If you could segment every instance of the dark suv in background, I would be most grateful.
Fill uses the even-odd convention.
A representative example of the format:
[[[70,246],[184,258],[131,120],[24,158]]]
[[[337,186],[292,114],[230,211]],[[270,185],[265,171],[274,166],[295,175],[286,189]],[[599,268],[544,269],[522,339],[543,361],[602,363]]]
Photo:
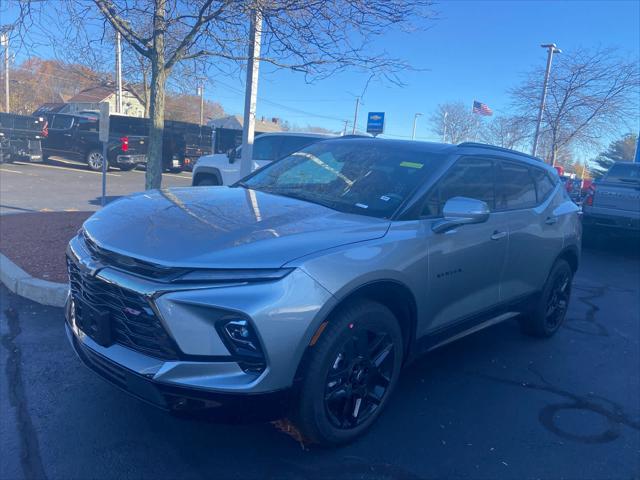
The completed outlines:
[[[47,123],[46,119],[42,117],[26,116],[16,114],[0,112],[0,163],[23,160],[24,161],[38,161],[42,160],[42,152],[41,143],[47,134]]]

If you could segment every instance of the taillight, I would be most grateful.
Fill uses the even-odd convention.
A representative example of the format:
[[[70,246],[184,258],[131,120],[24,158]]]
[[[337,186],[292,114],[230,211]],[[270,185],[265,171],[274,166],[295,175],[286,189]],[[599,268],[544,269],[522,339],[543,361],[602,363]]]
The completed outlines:
[[[127,152],[128,150],[129,145],[129,141],[128,137],[125,136],[120,138],[121,145],[121,149],[123,152]]]
[[[588,206],[592,206],[595,194],[595,187],[593,184],[589,189],[587,196],[584,203]]]

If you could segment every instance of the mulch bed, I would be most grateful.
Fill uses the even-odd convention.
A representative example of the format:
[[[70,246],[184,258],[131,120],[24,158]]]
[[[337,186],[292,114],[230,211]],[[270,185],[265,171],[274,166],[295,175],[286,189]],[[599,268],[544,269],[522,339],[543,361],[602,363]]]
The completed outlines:
[[[70,239],[75,235],[82,224],[93,212],[38,212],[4,215],[0,216],[0,252],[6,256],[29,274],[38,278],[55,282],[67,282],[65,256],[65,250]]]

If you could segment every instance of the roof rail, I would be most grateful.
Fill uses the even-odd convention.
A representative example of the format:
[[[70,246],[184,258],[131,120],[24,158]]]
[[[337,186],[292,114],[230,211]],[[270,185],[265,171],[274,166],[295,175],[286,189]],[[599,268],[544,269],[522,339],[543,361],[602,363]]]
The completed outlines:
[[[474,147],[485,148],[515,154],[539,161],[544,163],[542,159],[538,157],[533,156],[526,153],[510,149],[489,144],[486,144],[478,142],[463,142],[456,145],[459,147]]]

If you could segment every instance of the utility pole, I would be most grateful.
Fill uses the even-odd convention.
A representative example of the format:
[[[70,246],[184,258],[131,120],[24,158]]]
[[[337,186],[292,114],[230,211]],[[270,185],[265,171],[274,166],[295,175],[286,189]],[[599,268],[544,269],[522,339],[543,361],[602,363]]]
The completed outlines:
[[[555,53],[561,53],[561,50],[553,43],[551,44],[545,44],[541,45],[542,48],[546,48],[548,51],[548,55],[544,80],[542,93],[540,105],[537,119],[532,151],[532,156],[536,155],[539,137],[540,128],[545,104],[547,87],[550,74],[553,55]]]
[[[259,62],[258,58],[260,54],[261,40],[262,14],[258,9],[254,9],[251,14],[250,35],[247,69],[243,127],[242,155],[240,169],[241,178],[248,175],[252,169],[253,154],[252,156],[255,128],[255,121],[259,68]]]
[[[417,121],[418,117],[424,115],[421,113],[415,113],[413,122],[413,126],[411,139],[414,140],[415,140],[416,131]]]
[[[123,105],[122,90],[122,73],[121,50],[121,36],[119,32],[116,32],[116,82],[117,86],[116,99],[116,113],[122,114],[123,110],[122,105]]]
[[[198,87],[197,89],[197,93],[200,97],[200,126],[204,126],[204,85],[202,82]]]
[[[447,121],[448,113],[446,110],[443,115],[443,131],[442,142],[445,143],[446,143],[447,128]]]
[[[347,131],[348,124],[348,120],[344,120],[343,123],[344,121],[344,126],[342,135],[345,136]]]
[[[360,102],[360,97],[357,97],[356,100],[355,110],[353,126],[352,130],[352,134],[355,135],[356,134],[357,124],[358,114]]]
[[[7,30],[1,34],[0,39],[1,39],[0,43],[4,48],[4,82],[5,104],[5,112],[9,113],[10,109],[10,100],[9,96],[10,92],[9,81],[9,36]]]

